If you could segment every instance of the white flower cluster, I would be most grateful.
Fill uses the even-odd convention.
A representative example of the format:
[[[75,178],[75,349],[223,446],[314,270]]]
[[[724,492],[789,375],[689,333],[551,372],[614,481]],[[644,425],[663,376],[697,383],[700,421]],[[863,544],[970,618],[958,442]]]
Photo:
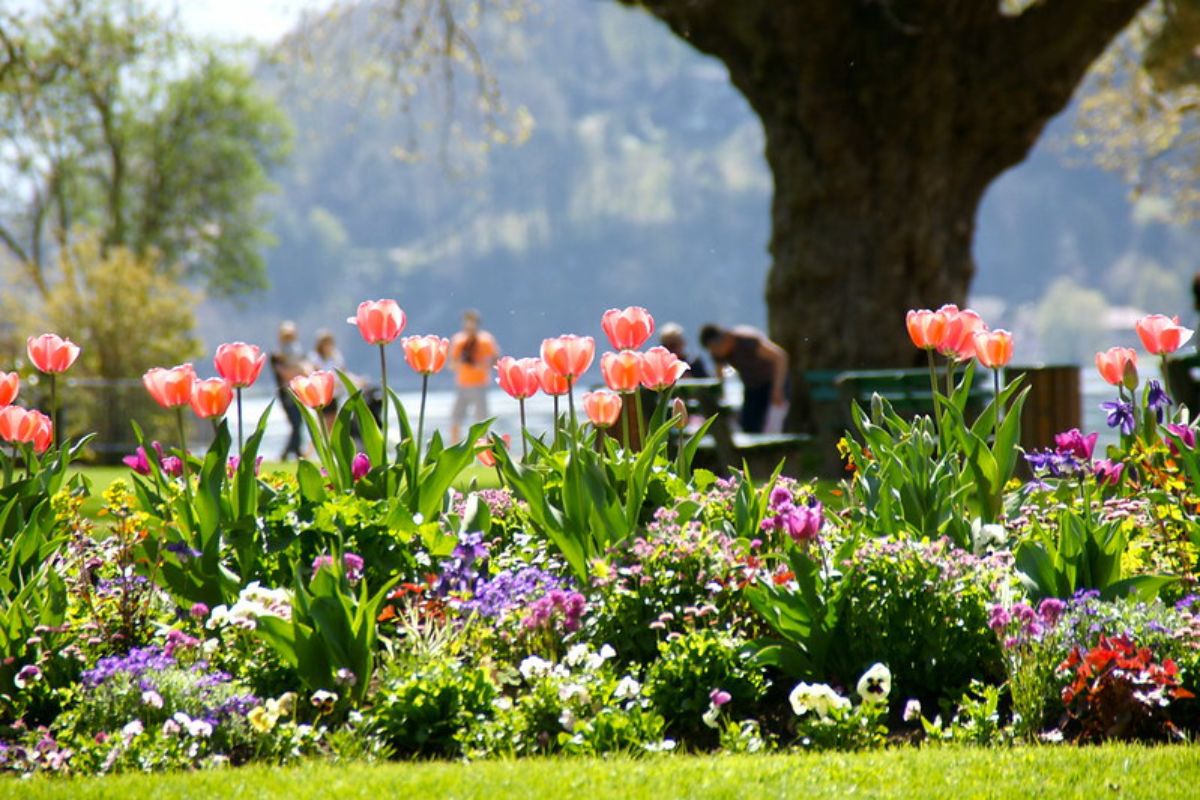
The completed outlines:
[[[793,689],[789,696],[789,700],[796,715],[801,716],[811,711],[823,720],[827,719],[834,710],[843,711],[851,709],[853,703],[847,698],[843,697],[828,685],[819,683],[811,684],[802,682]],[[861,676],[856,686],[857,692],[864,705],[877,706],[886,704],[891,690],[892,675],[887,667],[880,663],[876,663]]]
[[[273,616],[287,621],[291,619],[292,602],[291,593],[285,589],[269,589],[261,586],[255,581],[249,584],[240,592],[238,600],[232,606],[218,605],[212,609],[206,624],[209,629],[228,626],[238,627],[247,630],[254,630],[257,625],[257,619],[262,616]]]

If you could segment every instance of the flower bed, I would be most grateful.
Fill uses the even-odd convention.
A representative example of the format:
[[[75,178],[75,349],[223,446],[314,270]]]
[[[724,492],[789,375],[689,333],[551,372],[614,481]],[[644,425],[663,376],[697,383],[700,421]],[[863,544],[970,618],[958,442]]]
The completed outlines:
[[[259,474],[264,417],[251,431],[224,416],[263,368],[259,348],[236,342],[217,349],[217,377],[200,381],[192,364],[148,372],[145,387],[162,406],[215,421],[216,438],[204,455],[147,441],[128,459],[129,477],[106,490],[98,519],[80,513],[90,487],[68,471],[87,439],[58,442],[54,392],[45,413],[16,406],[21,376],[0,374],[1,535],[6,538],[0,581],[0,771],[89,774],[294,760],[311,755],[353,759],[877,748],[910,744],[1182,739],[1200,732],[1195,698],[1200,664],[1200,598],[1194,593],[1200,537],[1196,436],[1164,385],[1138,381],[1135,352],[1098,354],[1096,366],[1117,391],[1110,418],[1122,441],[1098,458],[1094,436],[1065,431],[1052,451],[1022,454],[1016,444],[1025,392],[1000,380],[1012,337],[953,307],[911,313],[908,332],[929,354],[937,412],[904,420],[882,398],[854,411],[856,429],[841,443],[849,474],[835,491],[777,474],[718,476],[691,466],[705,426],[689,431],[670,391],[687,367],[661,347],[640,352],[655,326],[644,308],[608,312],[601,324],[615,350],[599,359],[609,387],[575,401],[575,383],[595,359],[595,340],[571,335],[545,340],[540,358],[501,360],[497,381],[519,404],[539,390],[565,400],[552,435],[507,444],[478,423],[462,442],[425,441],[422,410],[415,425],[386,385],[387,353],[407,322],[394,301],[372,301],[352,319],[367,341],[380,347],[385,404],[378,419],[354,385],[331,423],[323,413],[341,376],[317,372],[292,382],[318,453],[293,474]],[[79,348],[49,334],[30,341],[30,364],[52,377],[69,369]],[[401,342],[408,367],[427,377],[445,365],[445,340],[422,335]],[[1160,355],[1179,347],[1191,332],[1153,316],[1138,324],[1146,350]],[[977,367],[995,370],[995,397],[977,419],[964,418],[966,395]],[[477,460],[496,471],[501,489],[455,491],[457,476]],[[659,394],[651,414],[620,414],[641,386]],[[942,388],[933,369],[941,355],[964,374]],[[1025,462],[1033,480],[1015,478]]]

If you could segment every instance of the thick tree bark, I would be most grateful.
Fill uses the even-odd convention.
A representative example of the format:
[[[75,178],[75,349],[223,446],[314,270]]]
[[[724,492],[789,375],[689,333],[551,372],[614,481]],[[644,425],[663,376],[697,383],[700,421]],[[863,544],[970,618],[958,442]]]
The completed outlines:
[[[1042,0],[1015,17],[1002,14],[997,0],[624,0],[648,9],[694,46],[723,60],[737,86],[764,122],[767,159],[774,177],[772,263],[766,290],[771,336],[791,353],[796,369],[872,367],[911,364],[915,354],[902,326],[905,309],[964,301],[974,270],[971,248],[976,210],[990,181],[1024,158],[1048,121],[1065,106],[1088,67],[1148,0]]]

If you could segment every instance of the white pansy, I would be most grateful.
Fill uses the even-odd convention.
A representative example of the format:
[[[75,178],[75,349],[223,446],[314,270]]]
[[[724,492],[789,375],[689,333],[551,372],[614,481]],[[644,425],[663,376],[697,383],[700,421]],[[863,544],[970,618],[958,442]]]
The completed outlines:
[[[617,700],[627,700],[636,698],[640,693],[641,689],[641,685],[633,676],[625,675],[618,683],[613,692],[613,698]]]
[[[530,681],[534,678],[543,676],[549,674],[553,666],[551,663],[537,656],[528,656],[522,661],[518,667],[519,672],[526,681]]]
[[[823,719],[829,715],[830,711],[836,708],[841,709],[849,708],[851,704],[849,700],[841,696],[826,684],[810,684],[802,682],[793,689],[789,696],[789,700],[795,714],[801,716],[811,711]]]
[[[857,692],[864,703],[875,705],[886,703],[891,689],[892,676],[889,669],[883,663],[876,663],[869,668],[860,678],[857,685]]]

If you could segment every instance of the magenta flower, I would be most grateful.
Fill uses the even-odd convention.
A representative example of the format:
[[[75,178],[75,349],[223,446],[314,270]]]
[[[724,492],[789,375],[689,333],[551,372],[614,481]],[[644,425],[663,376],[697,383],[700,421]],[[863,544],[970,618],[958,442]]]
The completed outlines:
[[[358,452],[354,457],[351,464],[351,475],[353,480],[357,481],[366,476],[369,472],[372,465],[368,455],[363,452]]]
[[[343,564],[347,580],[353,583],[361,579],[365,562],[361,556],[353,553],[344,553],[343,558]],[[325,554],[316,557],[311,565],[314,574],[324,567],[332,567],[334,561],[332,555]]]
[[[712,705],[718,708],[730,702],[732,698],[729,692],[719,689],[713,689],[710,693],[710,701]]]
[[[1115,462],[1108,459],[1103,459],[1096,462],[1093,466],[1094,475],[1097,483],[1103,486],[1115,486],[1120,480],[1123,470],[1124,464],[1121,462]]]
[[[1085,437],[1077,427],[1069,430],[1055,435],[1056,450],[1063,454],[1069,454],[1082,461],[1091,460],[1098,437],[1098,433],[1093,432]]]
[[[1170,423],[1165,426],[1168,431],[1180,439],[1187,448],[1194,449],[1196,445],[1196,434],[1195,429],[1187,425]],[[1174,442],[1170,442],[1173,453],[1175,450]]]

